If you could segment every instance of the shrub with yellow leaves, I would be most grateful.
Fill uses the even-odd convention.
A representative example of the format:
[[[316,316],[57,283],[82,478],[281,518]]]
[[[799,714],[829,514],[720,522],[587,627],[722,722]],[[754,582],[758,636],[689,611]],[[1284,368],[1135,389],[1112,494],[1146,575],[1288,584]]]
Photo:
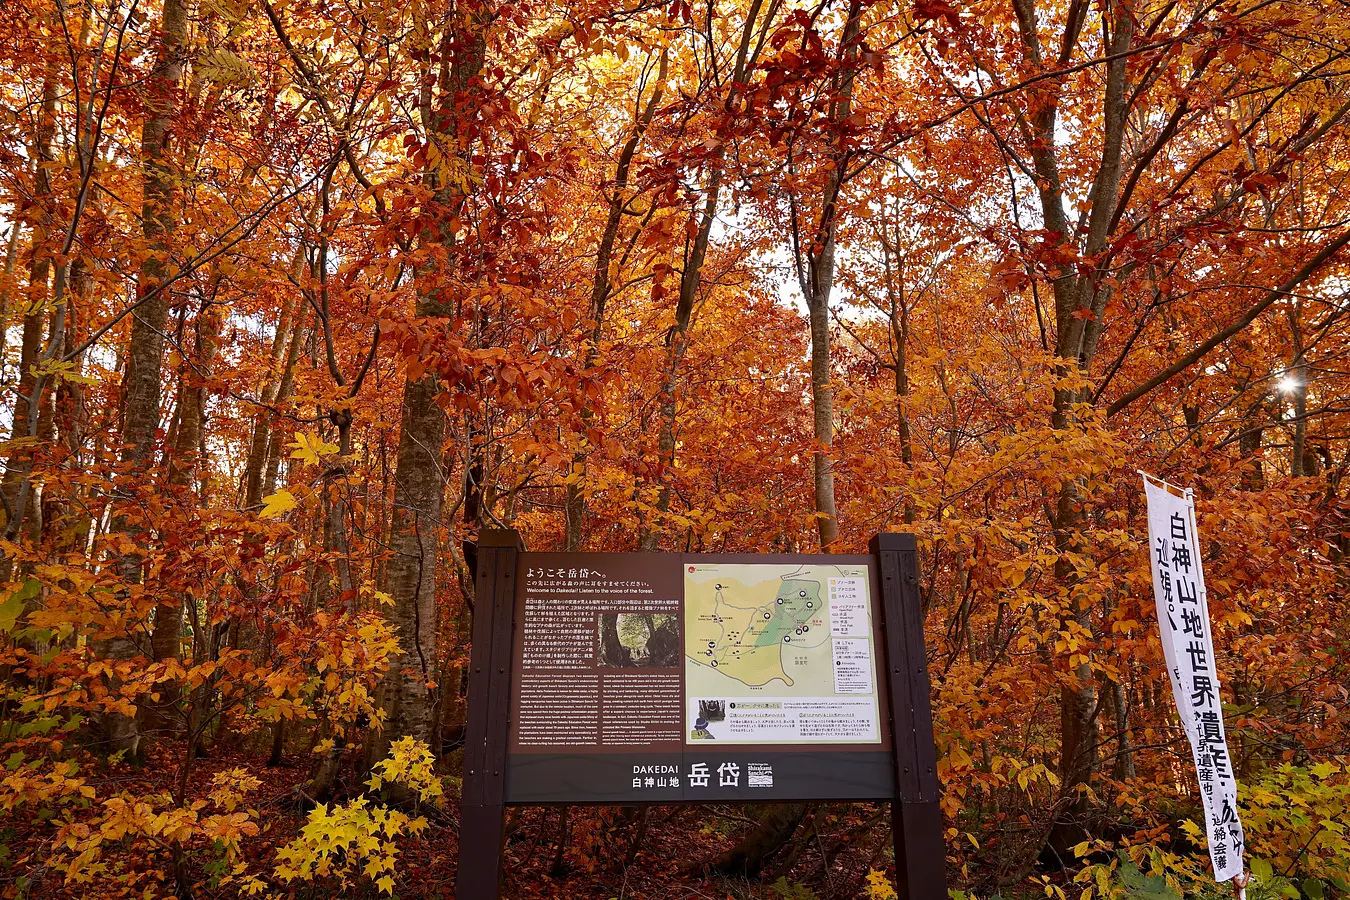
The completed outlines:
[[[275,874],[284,881],[313,881],[332,878],[347,885],[362,878],[368,879],[383,893],[392,894],[394,887],[393,869],[399,852],[396,840],[405,834],[418,834],[429,825],[424,817],[413,817],[400,810],[383,806],[365,796],[340,804],[319,806],[311,811],[297,838],[279,850]],[[374,767],[374,773],[367,783],[375,791],[387,784],[399,784],[422,801],[430,802],[442,794],[442,786],[432,770],[434,758],[426,744],[406,736],[394,743],[389,756]]]
[[[1239,797],[1246,842],[1246,866],[1252,879],[1246,894],[1253,900],[1306,897],[1312,900],[1350,894],[1350,830],[1345,823],[1350,812],[1350,779],[1346,779],[1346,759],[1337,757],[1306,767],[1286,764],[1239,781]],[[1166,826],[1139,831],[1116,848],[1115,860],[1083,866],[1074,879],[1083,886],[1081,900],[1154,897],[1164,899],[1225,897],[1228,885],[1215,885],[1207,854],[1167,848]],[[1208,841],[1202,823],[1185,818],[1178,825],[1189,846],[1204,849]],[[1087,841],[1074,848],[1077,857],[1086,860],[1113,849],[1109,841]]]
[[[82,777],[77,776],[79,768],[74,761],[41,759],[25,760],[22,753],[14,753],[6,763],[7,774],[0,781],[0,810],[7,812],[28,804],[50,805],[79,800],[89,800],[95,797],[95,789]]]
[[[443,794],[443,785],[434,772],[434,757],[426,744],[411,737],[405,737],[393,742],[389,756],[374,766],[373,773],[367,784],[374,790],[380,790],[386,782],[397,783],[414,792],[422,802],[431,802]]]
[[[137,796],[124,792],[103,801],[95,819],[77,818],[68,810],[61,820],[51,859],[52,868],[63,875],[66,884],[91,886],[117,880],[121,889],[132,886],[126,860],[162,853],[179,860],[189,848],[211,848],[219,857],[217,885],[231,881],[229,870],[240,871],[240,844],[243,838],[259,834],[257,809],[241,808],[245,797],[262,784],[243,767],[214,774],[209,798],[178,804],[168,792]],[[118,851],[113,859],[104,854],[109,848]],[[141,851],[127,854],[128,849]]]
[[[866,882],[866,897],[870,900],[897,900],[897,894],[884,873],[874,869],[870,869]]]
[[[372,614],[333,616],[321,611],[315,615],[312,630],[294,632],[278,644],[278,657],[286,661],[266,675],[267,693],[258,703],[259,713],[267,721],[300,719],[319,720],[327,733],[315,750],[322,753],[352,726],[368,724],[379,728],[384,714],[374,695],[375,686],[399,651],[398,639],[386,621]]]
[[[1265,867],[1294,880],[1308,897],[1335,892],[1340,896],[1350,895],[1350,760],[1342,757],[1322,761],[1310,766],[1285,765],[1262,774],[1241,787],[1242,815],[1252,872]]]

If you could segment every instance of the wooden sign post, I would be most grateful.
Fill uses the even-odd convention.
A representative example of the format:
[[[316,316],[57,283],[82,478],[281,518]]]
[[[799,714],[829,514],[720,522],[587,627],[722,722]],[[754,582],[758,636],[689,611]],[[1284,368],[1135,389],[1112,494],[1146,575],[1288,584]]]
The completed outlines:
[[[484,530],[478,546],[456,896],[461,900],[494,900],[500,896],[504,808],[509,805],[891,800],[899,892],[901,900],[946,900],[945,857],[915,537],[908,534],[877,534],[867,556],[826,555],[588,554],[526,553],[515,531]]]
[[[931,708],[930,685],[926,662],[921,595],[919,591],[917,542],[913,534],[879,533],[873,537],[868,548],[878,559],[881,576],[881,591],[896,778],[896,796],[892,803],[892,822],[899,897],[904,898],[946,898],[945,852]]]
[[[519,555],[524,548],[517,531],[485,530],[479,536],[477,562],[476,589],[468,690],[456,898],[498,898],[500,889],[508,715],[515,589]]]

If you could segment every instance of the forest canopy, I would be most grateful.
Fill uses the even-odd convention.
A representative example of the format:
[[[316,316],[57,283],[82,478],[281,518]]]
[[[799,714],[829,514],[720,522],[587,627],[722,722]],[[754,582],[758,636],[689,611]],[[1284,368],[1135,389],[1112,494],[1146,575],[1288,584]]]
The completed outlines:
[[[515,527],[531,550],[857,553],[881,530],[917,534],[949,872],[958,897],[1215,897],[1189,750],[1172,704],[1153,612],[1140,469],[1194,488],[1222,695],[1256,897],[1350,897],[1350,481],[1350,11],[1342,0],[706,0],[452,0],[21,0],[0,4],[0,531],[0,743],[0,890],[6,897],[451,896],[479,530]],[[874,803],[515,811],[508,820],[506,897],[894,897],[888,814]],[[601,641],[637,666],[674,655],[675,623],[612,620]]]

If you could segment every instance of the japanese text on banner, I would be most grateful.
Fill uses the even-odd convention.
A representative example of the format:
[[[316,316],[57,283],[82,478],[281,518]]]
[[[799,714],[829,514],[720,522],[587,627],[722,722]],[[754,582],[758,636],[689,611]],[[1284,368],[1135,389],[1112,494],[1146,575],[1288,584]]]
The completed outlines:
[[[1211,858],[1217,882],[1227,881],[1243,871],[1244,837],[1237,810],[1237,787],[1227,747],[1193,501],[1144,478],[1148,509],[1150,556],[1158,618],[1165,660],[1179,716],[1190,741],[1204,808]]]

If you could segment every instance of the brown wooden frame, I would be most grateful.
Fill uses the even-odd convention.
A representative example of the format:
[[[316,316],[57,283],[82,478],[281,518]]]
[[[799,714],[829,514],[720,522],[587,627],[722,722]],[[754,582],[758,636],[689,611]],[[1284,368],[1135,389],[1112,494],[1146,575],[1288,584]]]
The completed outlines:
[[[883,617],[882,630],[885,645],[897,787],[896,798],[892,803],[892,825],[899,897],[903,900],[940,900],[947,897],[944,835],[941,811],[923,624],[923,612],[919,588],[917,541],[913,534],[879,533],[870,540],[869,550],[878,557]]]
[[[896,782],[892,821],[899,897],[903,900],[945,900],[947,893],[944,839],[919,586],[917,542],[913,534],[881,533],[872,538],[868,549],[876,557],[882,609],[882,631]],[[495,900],[500,897],[506,762],[509,728],[510,678],[517,567],[523,544],[515,530],[484,530],[479,536],[472,638],[456,896],[459,900]]]
[[[518,533],[512,530],[485,530],[479,535],[475,582],[475,604],[469,672],[456,898],[499,898],[503,844],[504,780],[507,745],[511,647],[518,554],[524,549]]]

